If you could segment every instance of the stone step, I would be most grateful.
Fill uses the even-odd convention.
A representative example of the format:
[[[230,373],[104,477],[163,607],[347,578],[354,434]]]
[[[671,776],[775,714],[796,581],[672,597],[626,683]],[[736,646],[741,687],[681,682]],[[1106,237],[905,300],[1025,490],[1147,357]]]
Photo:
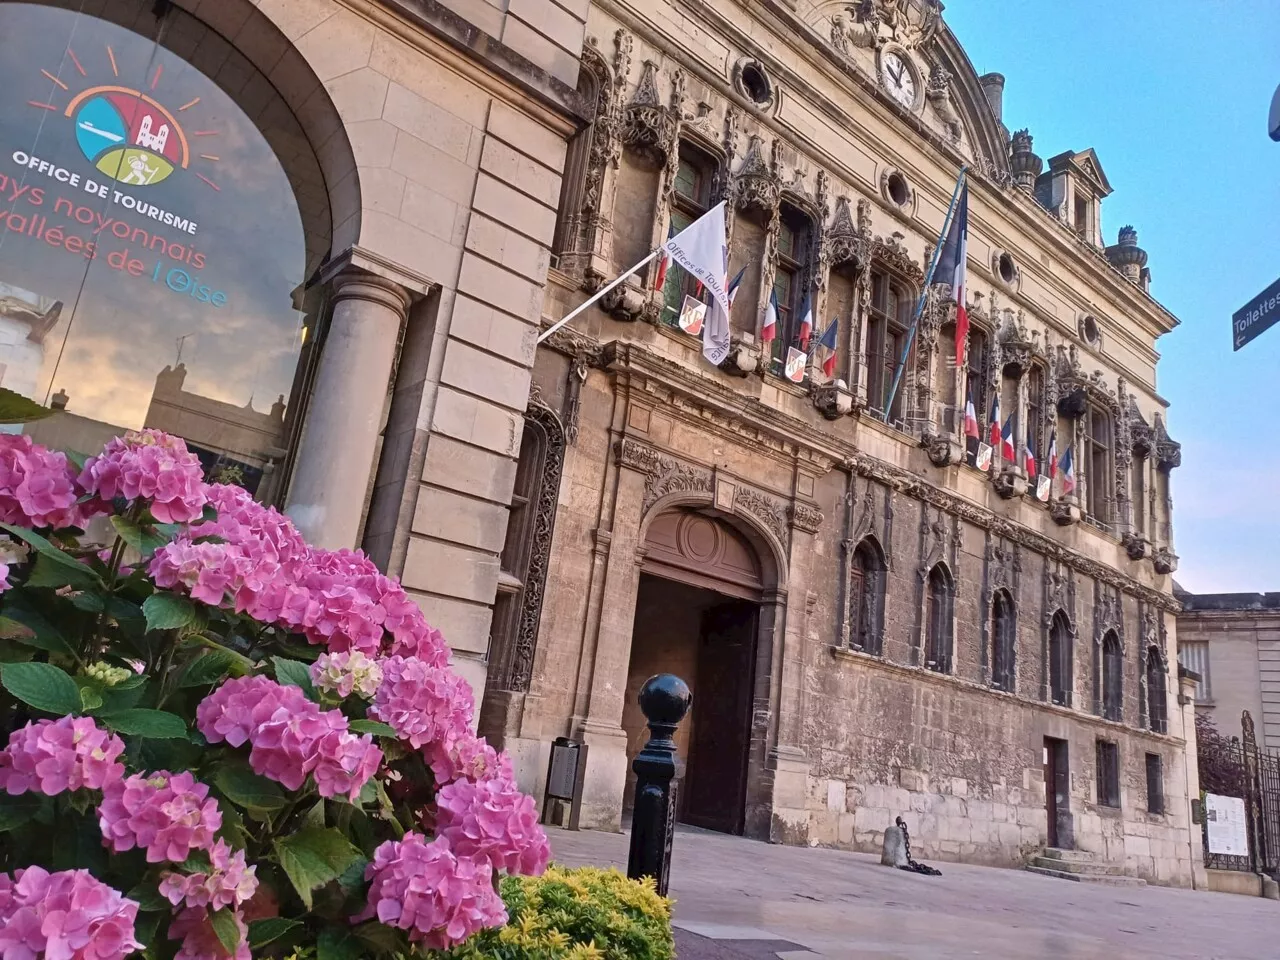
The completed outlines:
[[[1123,867],[1115,864],[1099,863],[1070,859],[1062,859],[1043,856],[1038,856],[1031,861],[1033,865],[1045,869],[1094,876],[1107,876],[1124,875]]]
[[[1125,876],[1097,875],[1074,873],[1063,870],[1057,870],[1036,866],[1027,866],[1025,870],[1037,874],[1076,882],[1121,887],[1145,887],[1146,883],[1144,879]]]
[[[1093,862],[1094,854],[1084,851],[1069,849],[1046,847],[1040,855],[1045,858],[1055,860],[1079,862]]]

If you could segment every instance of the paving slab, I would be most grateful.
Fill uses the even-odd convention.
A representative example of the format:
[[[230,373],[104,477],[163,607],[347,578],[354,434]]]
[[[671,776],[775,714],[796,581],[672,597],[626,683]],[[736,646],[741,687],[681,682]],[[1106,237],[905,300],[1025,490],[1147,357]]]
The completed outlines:
[[[979,957],[1000,960],[1251,960],[1277,956],[1276,940],[1280,933],[1280,903],[1259,898],[1158,887],[1118,888],[1072,883],[1023,871],[941,863],[942,877],[930,877],[882,867],[876,857],[836,850],[775,845],[707,832],[682,829],[676,834],[671,874],[679,960],[770,960],[769,953],[796,960],[815,954],[834,960],[945,960]],[[623,834],[549,830],[555,860],[568,865],[615,865],[625,870],[629,837]]]

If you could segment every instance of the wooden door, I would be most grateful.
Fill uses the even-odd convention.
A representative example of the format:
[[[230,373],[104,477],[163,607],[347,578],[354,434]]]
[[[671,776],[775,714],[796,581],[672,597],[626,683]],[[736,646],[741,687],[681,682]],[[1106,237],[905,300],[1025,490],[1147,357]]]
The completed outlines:
[[[751,602],[732,601],[706,611],[699,646],[689,757],[685,777],[682,820],[690,824],[727,833],[741,833],[743,828],[751,719],[757,606]]]

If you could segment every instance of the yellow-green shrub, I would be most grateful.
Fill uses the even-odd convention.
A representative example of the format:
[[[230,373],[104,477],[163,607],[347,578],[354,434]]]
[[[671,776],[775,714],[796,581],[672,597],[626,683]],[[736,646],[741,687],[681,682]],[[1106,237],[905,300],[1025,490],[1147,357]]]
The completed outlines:
[[[511,918],[504,928],[483,930],[463,945],[442,955],[455,960],[610,960],[674,960],[674,945],[671,927],[671,901],[657,894],[652,880],[637,881],[628,879],[617,870],[586,867],[570,869],[552,865],[542,877],[507,877],[502,881],[501,892]]]

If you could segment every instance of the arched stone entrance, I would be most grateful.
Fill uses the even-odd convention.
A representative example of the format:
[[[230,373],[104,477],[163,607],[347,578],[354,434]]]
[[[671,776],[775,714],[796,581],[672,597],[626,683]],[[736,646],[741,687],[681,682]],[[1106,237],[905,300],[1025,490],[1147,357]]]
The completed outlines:
[[[623,809],[630,810],[635,781],[629,765],[645,742],[647,731],[635,697],[647,677],[666,671],[682,677],[693,691],[695,704],[676,735],[681,773],[678,815],[682,822],[730,833],[743,833],[752,771],[753,711],[758,679],[767,699],[769,658],[760,663],[761,603],[767,586],[759,551],[746,533],[712,511],[686,508],[671,509],[657,516],[648,527],[643,549],[622,722],[627,738],[628,776]]]

